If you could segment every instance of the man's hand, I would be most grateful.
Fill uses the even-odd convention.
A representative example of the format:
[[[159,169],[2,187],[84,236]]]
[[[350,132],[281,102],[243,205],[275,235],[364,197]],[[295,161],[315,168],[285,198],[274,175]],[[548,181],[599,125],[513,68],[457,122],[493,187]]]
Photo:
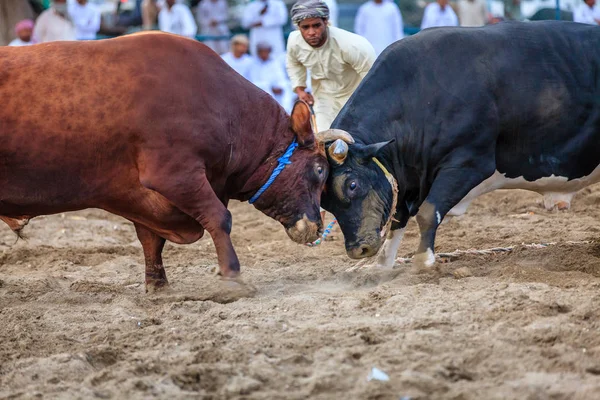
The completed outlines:
[[[299,99],[305,102],[310,105],[314,105],[314,100],[313,96],[309,93],[305,92],[305,88],[299,88],[301,87],[295,89],[297,96],[298,94]]]
[[[283,93],[283,92],[282,88],[277,87],[273,87],[271,88],[272,92],[276,95],[279,95]]]
[[[264,15],[267,12],[268,8],[268,4],[266,4],[260,12],[260,15]]]
[[[258,23],[254,23],[252,26],[253,28],[256,27],[260,27],[262,26],[262,22],[256,22]]]
[[[212,21],[211,19],[210,26],[213,27],[214,27],[218,25],[218,21],[213,19]]]

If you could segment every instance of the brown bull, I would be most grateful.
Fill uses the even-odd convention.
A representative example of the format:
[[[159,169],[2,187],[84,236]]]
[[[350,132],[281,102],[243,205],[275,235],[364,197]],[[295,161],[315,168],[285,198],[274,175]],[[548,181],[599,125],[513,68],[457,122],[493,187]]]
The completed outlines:
[[[101,208],[133,222],[145,256],[147,290],[167,285],[167,280],[161,257],[165,239],[183,245],[197,241],[207,229],[215,244],[221,276],[236,277],[241,268],[230,239],[232,221],[227,206],[229,199],[246,201],[264,185],[277,165],[278,159],[295,139],[299,145],[291,157],[291,162],[254,204],[259,210],[282,223],[293,240],[302,243],[316,239],[322,229],[319,213],[320,194],[327,176],[328,167],[322,148],[316,144],[306,105],[298,102],[290,118],[276,101],[232,70],[212,51],[200,43],[168,34],[148,33],[101,41],[49,43],[20,48],[0,48],[0,218],[18,234],[29,219],[36,216],[90,208]]]

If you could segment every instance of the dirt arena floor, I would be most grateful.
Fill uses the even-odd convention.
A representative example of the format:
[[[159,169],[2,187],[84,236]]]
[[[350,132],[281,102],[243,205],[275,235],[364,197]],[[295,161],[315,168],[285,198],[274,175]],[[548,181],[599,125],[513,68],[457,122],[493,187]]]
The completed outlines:
[[[346,257],[338,229],[335,240],[313,249],[289,241],[282,227],[246,204],[231,204],[234,220],[233,240],[241,260],[244,280],[257,290],[243,290],[210,274],[217,260],[209,235],[196,244],[185,246],[168,244],[163,255],[171,288],[158,294],[144,294],[142,251],[130,222],[97,210],[36,218],[26,227],[27,241],[17,241],[7,226],[0,226],[0,398],[240,399],[600,399],[600,244],[569,244],[565,241],[600,240],[600,185],[578,193],[569,212],[544,211],[539,194],[517,191],[499,191],[478,199],[465,216],[446,222],[438,231],[438,251],[518,245],[525,243],[560,242],[545,249],[520,248],[509,254],[465,256],[429,271],[398,263],[393,271],[347,270],[356,263]],[[411,256],[419,239],[415,223],[411,221],[399,256]],[[390,381],[367,380],[373,366],[387,373]]]

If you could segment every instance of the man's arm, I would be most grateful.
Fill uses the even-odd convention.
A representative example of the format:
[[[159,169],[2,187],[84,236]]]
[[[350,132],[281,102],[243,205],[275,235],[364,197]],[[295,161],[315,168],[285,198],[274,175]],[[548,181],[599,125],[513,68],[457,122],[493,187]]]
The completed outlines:
[[[190,9],[186,6],[182,4],[181,12],[181,16],[183,24],[183,35],[187,37],[194,38],[197,33],[198,28]]]
[[[259,2],[248,3],[243,12],[241,24],[244,29],[249,29],[253,27],[256,23],[261,22],[257,12],[260,10],[256,8]]]
[[[314,103],[314,99],[310,93],[305,92],[307,74],[306,67],[299,62],[294,52],[294,46],[291,42],[293,36],[291,34],[288,41],[286,60],[286,67],[294,93],[298,95],[299,99],[304,101],[311,105]]]
[[[425,8],[425,9],[420,28],[422,30],[430,27],[433,26],[433,22],[432,7],[431,7],[433,3],[429,5]]]

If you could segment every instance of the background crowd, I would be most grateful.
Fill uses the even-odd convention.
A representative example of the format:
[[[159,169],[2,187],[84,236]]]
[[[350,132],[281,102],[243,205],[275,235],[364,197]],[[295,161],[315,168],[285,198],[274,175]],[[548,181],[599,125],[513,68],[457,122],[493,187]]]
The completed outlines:
[[[230,28],[232,16],[227,0],[135,0],[140,16],[140,29],[156,29],[191,38],[204,35],[203,41],[243,76],[273,96],[289,112],[295,98],[285,66],[286,46],[284,28],[291,26],[288,5],[281,0],[253,0],[245,5],[238,22],[245,33],[233,35]],[[1,26],[4,33],[10,40],[9,46],[25,46],[36,43],[64,40],[92,40],[97,38],[102,26],[102,15],[98,5],[101,0],[52,0],[47,9],[41,8],[34,10],[36,1],[31,0],[2,0],[0,7],[0,23],[11,26]],[[368,40],[378,55],[390,44],[405,37],[403,16],[397,3],[391,0],[370,0],[359,6],[355,15],[353,31]],[[425,6],[420,24],[420,29],[441,26],[480,26],[495,22],[486,0],[461,0],[451,3],[447,0],[436,0]],[[573,21],[590,24],[600,25],[600,9],[593,0],[582,0],[573,12]],[[338,23],[338,0],[325,0],[330,11],[329,24],[335,27]]]

